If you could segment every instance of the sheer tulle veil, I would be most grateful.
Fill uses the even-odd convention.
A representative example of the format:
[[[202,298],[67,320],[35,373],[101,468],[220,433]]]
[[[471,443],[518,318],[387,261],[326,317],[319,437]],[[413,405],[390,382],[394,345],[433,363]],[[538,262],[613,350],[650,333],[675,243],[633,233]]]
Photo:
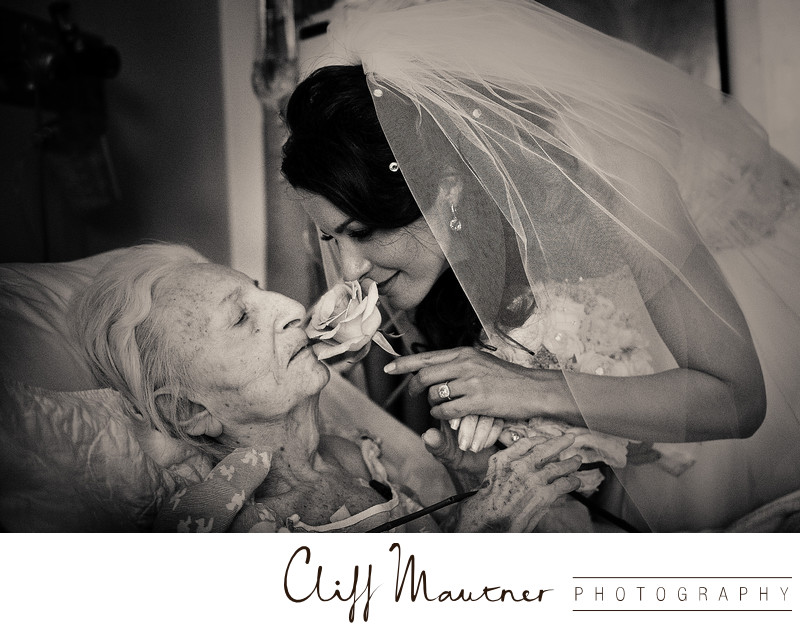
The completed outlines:
[[[645,358],[631,374],[657,373],[685,365],[685,349],[715,343],[699,334],[681,303],[696,300],[732,333],[753,337],[768,386],[768,416],[753,438],[693,443],[694,464],[678,476],[652,463],[615,469],[620,492],[607,494],[608,506],[654,530],[692,530],[723,527],[744,513],[800,486],[800,396],[800,327],[798,185],[793,168],[772,150],[762,128],[733,100],[701,84],[665,62],[531,2],[516,0],[444,0],[388,11],[389,3],[378,2],[344,12],[329,28],[331,50],[314,65],[363,64],[379,118],[405,180],[495,347],[507,343],[521,304],[556,313],[589,301],[625,318],[635,332],[618,344],[630,356]],[[565,368],[566,379],[589,428],[593,427],[593,401]],[[690,440],[693,419],[686,413],[677,431]],[[727,282],[738,305],[714,288]],[[458,204],[451,208],[452,181],[459,181]],[[678,391],[673,404],[677,411],[690,407]],[[561,330],[569,343],[570,321]],[[652,303],[660,303],[660,315],[653,315]],[[450,226],[456,216],[462,229]]]

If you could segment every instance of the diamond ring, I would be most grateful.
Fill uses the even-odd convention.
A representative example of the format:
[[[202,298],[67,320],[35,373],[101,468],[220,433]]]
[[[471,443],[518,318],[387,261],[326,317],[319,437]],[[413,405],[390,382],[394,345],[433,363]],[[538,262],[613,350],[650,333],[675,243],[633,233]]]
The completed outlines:
[[[446,382],[443,384],[439,385],[437,392],[438,397],[447,401],[451,401],[451,394],[450,389],[448,383],[450,382]]]

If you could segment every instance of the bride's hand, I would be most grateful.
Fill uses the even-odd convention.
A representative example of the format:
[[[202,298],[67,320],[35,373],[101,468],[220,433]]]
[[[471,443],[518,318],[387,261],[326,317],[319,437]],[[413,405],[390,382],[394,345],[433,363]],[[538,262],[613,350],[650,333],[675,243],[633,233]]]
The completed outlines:
[[[559,418],[574,405],[563,375],[559,370],[536,370],[516,365],[472,348],[464,347],[443,351],[435,351],[399,357],[383,369],[390,374],[418,373],[409,381],[409,394],[413,396],[427,390],[432,416],[441,420],[450,420],[472,415],[511,420],[522,420],[537,416]]]
[[[458,448],[464,451],[468,450],[477,453],[495,444],[499,438],[504,428],[503,419],[473,414],[462,418],[452,419],[449,422],[450,427],[458,432]]]
[[[486,449],[476,453],[459,449],[455,432],[450,426],[448,422],[442,421],[439,430],[429,429],[422,436],[425,447],[435,458],[445,466],[457,490],[461,492],[477,488],[486,474],[490,456],[495,453],[496,449]]]

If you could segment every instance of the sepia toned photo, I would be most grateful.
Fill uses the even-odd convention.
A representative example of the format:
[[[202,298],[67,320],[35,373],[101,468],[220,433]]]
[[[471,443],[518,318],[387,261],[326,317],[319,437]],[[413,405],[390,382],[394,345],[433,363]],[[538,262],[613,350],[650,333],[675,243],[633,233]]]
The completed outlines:
[[[0,232],[0,414],[0,530],[11,533],[265,532],[270,533],[795,533],[800,531],[800,136],[797,109],[800,10],[792,0],[547,0],[251,0],[235,2],[28,2],[1,0],[0,112],[3,208]]]

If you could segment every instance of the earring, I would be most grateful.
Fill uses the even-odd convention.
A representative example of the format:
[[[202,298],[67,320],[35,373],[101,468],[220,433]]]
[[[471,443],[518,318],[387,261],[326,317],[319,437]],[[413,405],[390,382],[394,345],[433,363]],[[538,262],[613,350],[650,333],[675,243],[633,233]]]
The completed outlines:
[[[449,223],[449,228],[455,232],[459,232],[462,228],[462,224],[460,220],[457,215],[456,210],[453,204],[451,204],[451,208],[452,218]]]

